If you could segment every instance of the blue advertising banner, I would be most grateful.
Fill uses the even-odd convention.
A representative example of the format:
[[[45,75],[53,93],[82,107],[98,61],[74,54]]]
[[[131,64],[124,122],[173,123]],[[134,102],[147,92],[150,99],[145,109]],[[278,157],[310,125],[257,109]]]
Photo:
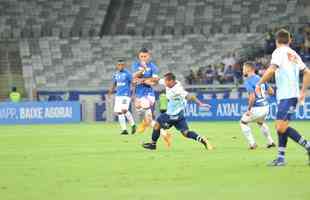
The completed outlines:
[[[81,108],[79,102],[73,102],[70,101],[66,102],[33,102],[11,103],[0,103],[0,124],[46,124],[67,123],[76,123],[81,121]]]
[[[198,121],[219,120],[217,121],[226,120],[240,120],[242,115],[247,109],[247,99],[213,99],[211,100],[205,101],[212,106],[210,110],[204,107],[200,107],[192,102],[188,103],[187,108],[185,113],[186,117],[189,121]],[[296,120],[310,120],[310,98],[307,98],[304,105],[299,105],[296,110],[295,117]],[[277,105],[275,98],[271,98],[270,101],[269,113],[266,119],[276,119]]]

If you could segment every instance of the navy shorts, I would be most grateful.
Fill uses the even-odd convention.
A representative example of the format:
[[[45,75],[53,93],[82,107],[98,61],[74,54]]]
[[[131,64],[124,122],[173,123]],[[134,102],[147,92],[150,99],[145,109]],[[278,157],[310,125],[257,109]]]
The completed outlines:
[[[172,116],[165,113],[160,114],[160,115],[157,119],[157,121],[163,129],[168,129],[172,127],[173,125],[178,131],[182,132],[186,132],[185,131],[189,130],[187,122],[184,116],[183,112],[180,113],[180,114]]]
[[[298,99],[296,98],[292,98],[288,99],[283,99],[278,103],[277,120],[285,120],[283,121],[291,120],[292,117],[295,112],[298,101]]]

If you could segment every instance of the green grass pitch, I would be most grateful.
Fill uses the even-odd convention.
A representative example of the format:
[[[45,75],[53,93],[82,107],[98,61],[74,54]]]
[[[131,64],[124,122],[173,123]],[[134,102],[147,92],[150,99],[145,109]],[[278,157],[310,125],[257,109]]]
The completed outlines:
[[[172,129],[173,137],[173,145],[171,149],[167,149],[160,140],[158,150],[154,152],[144,150],[141,146],[142,141],[148,141],[150,137],[150,132],[138,135],[120,136],[117,124],[106,124],[102,123],[67,125],[7,126],[0,126],[0,200],[18,200],[22,199],[33,200],[106,200],[127,199],[138,200],[142,199],[151,200],[188,200],[192,199],[219,200],[272,200],[276,199],[287,200],[310,200],[310,168],[307,164],[307,157],[304,150],[289,140],[287,155],[288,166],[280,168],[265,167],[267,163],[275,157],[277,152],[276,148],[269,150],[265,149],[265,140],[258,130],[253,124],[254,134],[258,142],[259,148],[254,151],[247,150],[247,146],[237,122],[206,122],[204,123],[190,123],[191,128],[204,135],[210,137],[210,141],[218,147],[213,151],[206,151],[203,146],[185,138]],[[293,126],[310,139],[310,122],[294,122]],[[273,122],[269,124],[272,130],[274,139],[276,139]]]

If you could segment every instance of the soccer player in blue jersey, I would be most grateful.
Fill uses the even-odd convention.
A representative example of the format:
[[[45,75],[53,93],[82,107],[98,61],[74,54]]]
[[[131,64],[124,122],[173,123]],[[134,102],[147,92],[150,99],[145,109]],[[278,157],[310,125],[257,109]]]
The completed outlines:
[[[255,72],[255,68],[254,64],[250,62],[246,62],[243,66],[243,73],[245,78],[244,85],[248,94],[248,108],[246,113],[244,113],[240,121],[240,126],[243,133],[247,140],[249,145],[249,149],[253,150],[257,148],[257,145],[254,138],[252,134],[251,127],[247,124],[251,122],[256,122],[260,128],[262,133],[267,139],[267,148],[276,147],[270,133],[269,127],[265,122],[266,117],[269,111],[269,105],[265,95],[273,95],[273,88],[265,84],[260,85],[262,93],[258,95],[255,91],[256,86],[260,79],[260,78]]]
[[[206,105],[199,101],[196,97],[191,95],[187,92],[184,89],[180,82],[176,80],[176,76],[172,73],[168,73],[164,76],[165,78],[161,82],[161,84],[164,84],[166,88],[166,95],[168,99],[168,104],[166,113],[161,113],[157,119],[155,124],[153,128],[152,139],[150,143],[144,143],[143,146],[145,149],[155,150],[157,142],[160,136],[160,129],[168,129],[173,126],[179,131],[187,138],[192,139],[204,145],[207,149],[211,150],[213,148],[210,144],[207,139],[204,138],[195,132],[190,130],[189,129],[187,122],[184,116],[186,105],[187,100],[195,101],[199,106],[205,106],[210,107],[206,103]]]
[[[132,79],[132,75],[126,68],[125,70],[126,65],[124,61],[123,60],[119,60],[116,67],[117,68],[117,72],[113,75],[113,85],[111,89],[109,91],[109,95],[111,95],[116,90],[114,108],[114,112],[118,115],[118,119],[121,129],[121,134],[125,135],[128,134],[126,124],[126,118],[131,126],[131,132],[133,135],[136,131],[136,126],[132,115],[129,109],[130,104],[131,100],[131,91]]]
[[[149,50],[143,47],[138,54],[138,59],[132,64],[133,78],[133,82],[135,85],[135,103],[136,109],[144,114],[144,118],[138,128],[137,132],[141,133],[145,131],[146,128],[150,126],[154,126],[155,122],[153,120],[153,114],[152,109],[155,103],[155,92],[152,86],[158,84],[159,78],[158,73],[159,71],[155,63],[150,60],[151,56]],[[161,135],[162,133],[164,140],[168,147],[171,145],[171,135],[162,129]]]
[[[258,83],[256,87],[256,92],[261,92],[260,85],[270,80],[275,75],[277,91],[278,111],[277,109],[276,129],[278,134],[279,144],[278,157],[269,164],[271,166],[283,166],[286,164],[285,155],[288,138],[290,138],[294,141],[302,146],[307,151],[309,159],[309,166],[310,164],[310,142],[300,135],[297,130],[289,126],[289,122],[296,109],[299,100],[301,104],[304,102],[306,93],[310,83],[310,72],[298,54],[289,46],[291,42],[291,35],[287,30],[281,29],[276,33],[276,50],[273,52],[270,66]],[[300,72],[303,73],[303,81],[301,91],[299,87],[299,76]]]

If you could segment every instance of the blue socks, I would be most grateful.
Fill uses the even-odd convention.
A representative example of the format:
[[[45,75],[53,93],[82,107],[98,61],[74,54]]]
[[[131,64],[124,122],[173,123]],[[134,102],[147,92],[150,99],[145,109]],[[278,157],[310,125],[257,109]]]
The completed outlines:
[[[303,147],[309,152],[310,150],[310,142],[306,140],[294,129],[290,127],[289,126],[286,132],[288,134],[288,138],[289,137],[297,143],[301,145]]]
[[[284,161],[285,156],[285,152],[287,144],[288,138],[288,136],[286,132],[284,133],[279,133],[278,131],[278,144],[279,142],[278,147],[279,145],[278,150],[278,157],[279,159],[283,159]]]
[[[193,131],[188,131],[187,135],[185,136],[188,138],[192,139],[201,143],[205,142],[203,140],[203,138]]]
[[[157,143],[158,140],[160,136],[160,128],[159,130],[153,129],[152,137],[152,141],[153,143]]]
[[[294,129],[290,127],[288,127],[285,133],[280,133],[278,132],[279,145],[278,152],[278,158],[280,159],[284,159],[285,157],[285,151],[287,144],[288,137],[292,139],[294,141],[299,144],[303,147],[309,152],[310,152],[310,142],[306,140]]]

